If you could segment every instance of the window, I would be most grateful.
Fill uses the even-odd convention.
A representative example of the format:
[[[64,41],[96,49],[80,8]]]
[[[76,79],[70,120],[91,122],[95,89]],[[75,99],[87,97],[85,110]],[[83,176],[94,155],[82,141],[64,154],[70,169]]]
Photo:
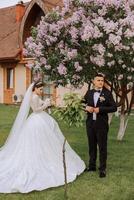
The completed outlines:
[[[42,76],[42,74],[38,71],[34,71],[32,75],[32,80],[42,80],[44,83],[45,84],[44,89],[44,99],[49,98],[53,99],[54,90],[54,86],[53,82],[49,80],[49,76],[48,75]]]
[[[13,87],[13,68],[7,68],[7,89],[12,89]]]
[[[53,92],[53,84],[50,80],[49,82],[49,76],[45,75],[44,78],[45,87],[44,88],[44,96],[45,94],[44,98],[52,98],[54,90]]]

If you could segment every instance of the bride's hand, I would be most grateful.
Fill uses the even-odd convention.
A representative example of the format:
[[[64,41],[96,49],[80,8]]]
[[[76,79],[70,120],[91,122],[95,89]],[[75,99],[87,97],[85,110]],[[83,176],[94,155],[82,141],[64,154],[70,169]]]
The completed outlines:
[[[46,98],[44,102],[44,104],[48,107],[50,107],[51,106],[51,102],[50,98]]]

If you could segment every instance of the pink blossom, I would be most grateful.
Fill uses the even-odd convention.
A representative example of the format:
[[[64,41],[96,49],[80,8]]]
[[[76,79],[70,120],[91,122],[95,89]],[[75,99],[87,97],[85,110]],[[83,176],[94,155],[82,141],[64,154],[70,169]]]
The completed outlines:
[[[67,53],[67,57],[70,61],[71,60],[77,57],[77,49],[72,49],[68,51]]]
[[[132,76],[128,76],[127,78],[128,80],[132,80]]]
[[[102,55],[104,55],[105,51],[105,47],[101,44],[96,44],[92,47],[93,49],[93,50],[97,51]]]
[[[41,68],[41,64],[37,61],[35,61],[34,70],[40,70]]]
[[[127,36],[129,38],[134,37],[134,31],[132,31],[129,29],[127,29],[124,34],[126,38]]]
[[[94,24],[101,26],[102,27],[103,27],[105,23],[106,23],[104,18],[102,17],[97,17],[91,20],[95,23]]]
[[[122,80],[123,78],[123,74],[121,74],[118,76],[118,80]]]
[[[103,8],[98,10],[98,13],[100,16],[104,16],[107,12],[107,10],[106,6],[102,6],[102,7]]]
[[[129,66],[128,62],[130,61],[132,66],[134,66],[134,18],[134,12],[133,8],[134,4],[134,0],[77,0],[64,0],[64,5],[62,9],[57,8],[52,10],[59,18],[54,17],[51,13],[46,14],[42,19],[40,23],[35,30],[37,31],[37,37],[31,38],[33,37],[28,38],[25,44],[24,54],[27,56],[32,57],[37,61],[33,69],[38,69],[44,67],[44,70],[51,70],[46,73],[57,72],[63,76],[67,74],[67,78],[70,77],[80,83],[82,81],[87,79],[87,73],[90,69],[82,66],[90,66],[92,64],[91,72],[98,67],[104,67],[112,77],[112,68],[115,64],[119,67],[119,71],[124,69],[131,74],[133,68]],[[49,60],[53,59],[54,54],[58,59],[59,66],[54,62],[49,66]],[[71,62],[73,66],[68,71],[67,67]],[[78,77],[79,71],[83,75],[82,79]],[[59,76],[55,75],[55,79],[59,79]],[[118,14],[121,10],[121,19]],[[125,54],[128,59],[123,59]],[[116,63],[115,62],[114,58],[116,58]]]
[[[67,26],[65,25],[67,25],[65,20],[63,19],[61,19],[61,20],[57,22],[57,24],[60,30],[65,27]]]
[[[66,75],[67,73],[67,69],[61,62],[57,68],[59,74],[62,75]]]
[[[120,58],[118,61],[119,64],[122,64],[123,62],[122,58],[121,60]]]
[[[124,63],[122,66],[123,70],[124,69],[127,67]]]
[[[75,74],[71,77],[75,80],[79,80],[80,78],[81,77]]]
[[[100,55],[95,56],[97,57],[93,56],[90,56],[90,58],[91,62],[99,66],[100,67],[104,66],[105,65],[105,61],[103,57]]]
[[[82,71],[83,67],[79,65],[79,62],[75,62],[74,64],[76,71],[77,72],[78,72]]]
[[[94,30],[93,37],[95,38],[99,38],[103,36],[103,35],[102,31],[101,33],[98,27],[96,26],[95,25]]]
[[[84,29],[81,35],[81,39],[84,41],[86,41],[93,37],[94,31],[94,29],[92,25],[90,24],[86,25],[84,28],[83,26]]]
[[[64,7],[68,9],[72,2],[72,0],[63,0],[64,6]]]
[[[58,44],[58,48],[59,48],[63,49],[64,47],[64,41],[62,39]]]
[[[124,44],[124,49],[126,50],[130,50],[130,47],[129,46],[125,46]]]
[[[111,33],[109,36],[109,42],[113,44],[114,45],[118,45],[120,43],[121,39],[121,37],[117,35],[115,35]]]
[[[118,23],[117,22],[115,23],[112,21],[107,21],[109,22],[105,22],[103,27],[106,33],[109,34],[107,33],[112,33],[116,31],[117,29],[118,31]]]
[[[121,26],[116,33],[118,36],[122,36],[123,33],[122,28]]]
[[[75,24],[79,22],[81,18],[81,17],[78,12],[74,12],[71,18],[72,24]]]
[[[112,61],[107,63],[108,66],[110,67],[115,65],[115,61],[114,60]]]
[[[40,57],[40,62],[41,64],[46,65],[46,58],[42,57]]]
[[[113,54],[109,53],[106,55],[110,58],[113,57]]]
[[[46,65],[44,66],[46,70],[50,70],[51,69],[51,65]]]
[[[27,49],[25,48],[23,48],[23,54],[24,56],[28,56],[29,53]]]
[[[134,72],[134,67],[131,67],[131,71]]]
[[[47,46],[50,46],[51,44],[49,40],[47,38],[46,42]]]
[[[72,38],[75,39],[79,38],[78,37],[78,29],[73,26],[72,26],[69,32],[70,33]]]

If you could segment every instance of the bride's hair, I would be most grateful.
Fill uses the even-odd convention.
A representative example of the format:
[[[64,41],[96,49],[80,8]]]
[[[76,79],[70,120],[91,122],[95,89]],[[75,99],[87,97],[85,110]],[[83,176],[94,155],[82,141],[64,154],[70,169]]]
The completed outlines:
[[[38,81],[34,83],[32,91],[36,90],[35,89],[35,88],[39,88],[44,86],[44,83],[40,81]]]

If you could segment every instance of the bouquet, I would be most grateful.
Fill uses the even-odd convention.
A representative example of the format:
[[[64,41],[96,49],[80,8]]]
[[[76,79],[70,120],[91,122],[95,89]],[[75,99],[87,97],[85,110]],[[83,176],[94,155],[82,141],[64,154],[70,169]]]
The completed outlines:
[[[79,94],[75,93],[69,93],[65,94],[63,99],[64,103],[64,106],[62,107],[55,108],[54,113],[55,114],[56,114],[60,121],[61,119],[62,121],[70,126],[74,125],[74,126],[78,127],[82,126],[85,115],[84,108],[83,110],[84,106],[83,99]]]

